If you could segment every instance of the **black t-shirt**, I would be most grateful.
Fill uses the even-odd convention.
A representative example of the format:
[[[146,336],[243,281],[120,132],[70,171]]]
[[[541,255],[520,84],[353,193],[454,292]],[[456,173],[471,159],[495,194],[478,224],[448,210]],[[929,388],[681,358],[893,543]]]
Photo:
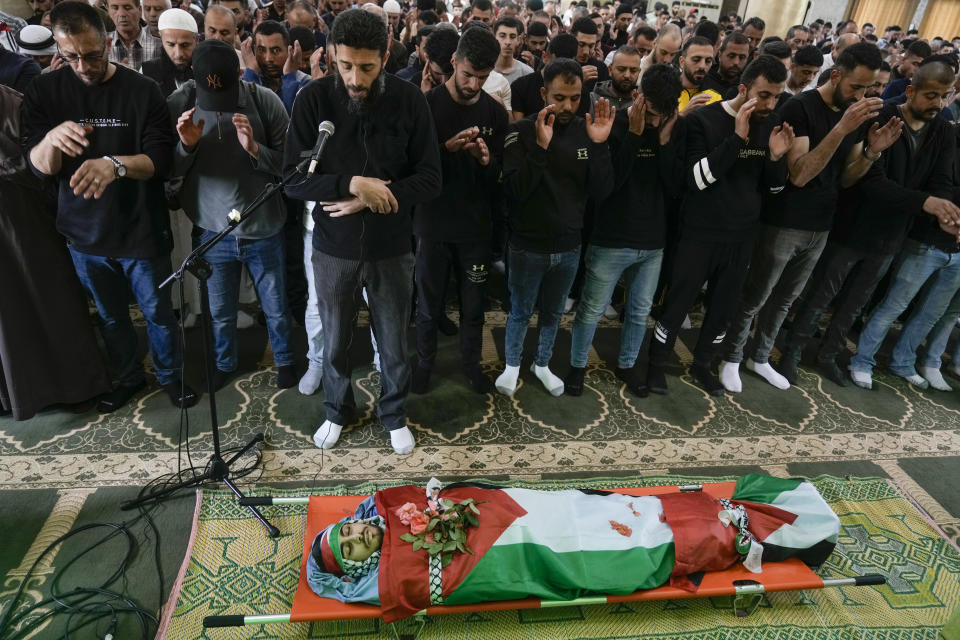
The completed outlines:
[[[788,181],[783,193],[765,207],[764,216],[766,221],[775,226],[812,231],[829,231],[832,227],[839,193],[840,179],[851,148],[863,139],[867,124],[845,137],[832,157],[822,171],[803,187],[797,187]],[[811,90],[800,93],[785,103],[779,111],[780,118],[791,125],[797,138],[809,137],[809,150],[815,149],[842,118],[843,112],[829,107],[823,100],[818,90]]]
[[[511,85],[511,100],[512,110],[519,112],[526,116],[540,111],[546,106],[542,97],[540,89],[544,86],[542,73],[536,72],[517,79]]]
[[[461,105],[454,101],[445,85],[440,85],[426,94],[436,128],[440,151],[443,182],[443,191],[439,197],[416,206],[414,217],[414,232],[419,236],[447,242],[489,242],[491,230],[491,210],[498,187],[504,140],[508,127],[508,118],[504,107],[482,90],[478,100],[473,105]],[[479,127],[481,137],[488,146],[491,156],[490,163],[484,167],[467,151],[451,153],[446,150],[445,142],[461,131],[474,126]]]
[[[152,258],[168,254],[172,246],[162,181],[169,174],[176,140],[163,95],[156,82],[118,64],[115,73],[108,81],[96,86],[85,85],[68,66],[40,76],[27,89],[21,108],[27,152],[39,143],[50,130],[68,120],[94,128],[87,138],[90,144],[79,157],[71,158],[64,153],[60,172],[55,176],[58,186],[57,228],[79,252],[115,258]],[[69,185],[70,179],[83,162],[108,155],[129,156],[141,154],[149,156],[156,169],[150,180],[119,179],[107,186],[101,198],[85,200],[82,196],[75,196]]]

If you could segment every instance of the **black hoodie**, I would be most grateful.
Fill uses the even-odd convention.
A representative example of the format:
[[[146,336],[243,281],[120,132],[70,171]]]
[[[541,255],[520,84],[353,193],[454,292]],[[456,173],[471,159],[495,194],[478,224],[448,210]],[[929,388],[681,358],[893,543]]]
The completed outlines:
[[[314,208],[313,248],[329,255],[346,259],[371,261],[398,256],[411,251],[412,217],[413,206],[435,198],[441,194],[441,162],[435,127],[426,100],[418,87],[384,72],[385,84],[382,94],[368,111],[360,114],[348,112],[348,96],[334,75],[310,82],[301,89],[295,101],[284,154],[285,173],[290,174],[298,163],[309,155],[317,139],[319,124],[326,119],[334,123],[337,131],[329,139],[315,174],[309,178],[294,176],[286,188],[286,194],[293,198],[317,202],[350,199],[349,185],[353,176],[373,177],[392,182],[388,187],[398,202],[400,211],[390,214],[377,214],[368,209],[341,218],[331,218],[320,205]]]
[[[581,244],[581,232],[588,197],[598,202],[603,200],[613,189],[613,172],[607,143],[595,144],[588,137],[583,118],[575,117],[566,125],[554,124],[552,140],[546,150],[537,145],[535,113],[526,118],[513,123],[505,141],[504,154],[504,190],[510,202],[511,245],[520,249],[544,253],[557,253],[574,249]]]

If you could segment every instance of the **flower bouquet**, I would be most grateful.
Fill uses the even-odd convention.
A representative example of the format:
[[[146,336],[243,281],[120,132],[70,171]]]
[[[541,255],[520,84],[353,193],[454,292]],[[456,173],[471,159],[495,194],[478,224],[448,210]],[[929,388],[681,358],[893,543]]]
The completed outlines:
[[[427,499],[427,508],[421,511],[415,503],[408,502],[396,509],[395,513],[403,524],[410,527],[410,532],[401,535],[400,539],[413,545],[413,550],[426,549],[431,556],[440,556],[441,566],[446,567],[452,560],[454,552],[474,554],[466,543],[467,529],[478,526],[480,510],[476,506],[486,501],[475,502],[472,498],[457,502],[447,499],[438,499],[435,491],[432,497]]]

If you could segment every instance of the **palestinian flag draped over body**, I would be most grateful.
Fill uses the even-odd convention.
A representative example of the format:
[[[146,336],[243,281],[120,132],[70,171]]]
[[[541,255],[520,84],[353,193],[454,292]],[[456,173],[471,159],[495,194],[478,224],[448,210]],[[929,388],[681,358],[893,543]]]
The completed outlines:
[[[408,616],[433,604],[462,604],[533,597],[549,600],[568,600],[586,595],[625,594],[670,583],[692,590],[696,588],[687,575],[726,568],[748,555],[751,545],[759,569],[759,560],[781,560],[796,554],[809,564],[819,564],[834,549],[840,521],[810,483],[753,475],[741,478],[730,501],[722,501],[703,493],[681,493],[642,497],[600,492],[562,491],[554,492],[512,488],[496,489],[457,487],[444,490],[440,496],[456,501],[472,498],[480,504],[479,527],[468,529],[467,544],[475,554],[456,553],[451,563],[442,569],[424,550],[416,551],[399,537],[409,531],[394,512],[408,501],[422,506],[425,501],[423,490],[409,485],[376,493],[377,510],[387,521],[379,572],[379,591],[384,620],[390,622]],[[746,525],[751,534],[743,534],[738,527]]]

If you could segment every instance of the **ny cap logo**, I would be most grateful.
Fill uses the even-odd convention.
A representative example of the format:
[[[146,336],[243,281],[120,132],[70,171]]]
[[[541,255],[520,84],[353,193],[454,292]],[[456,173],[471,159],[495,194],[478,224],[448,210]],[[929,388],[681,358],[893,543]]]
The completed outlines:
[[[208,74],[206,78],[207,83],[209,89],[222,89],[222,83],[219,75],[215,74]]]

